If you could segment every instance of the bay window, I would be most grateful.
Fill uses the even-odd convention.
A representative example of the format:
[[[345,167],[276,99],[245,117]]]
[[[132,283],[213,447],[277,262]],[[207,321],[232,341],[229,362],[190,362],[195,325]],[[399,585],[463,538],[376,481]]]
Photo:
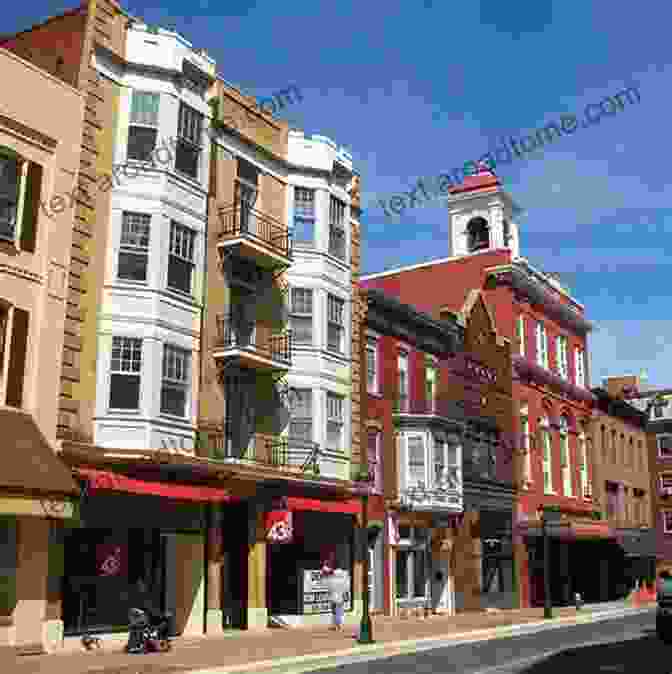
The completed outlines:
[[[150,162],[156,146],[158,132],[160,95],[156,93],[139,91],[133,91],[132,99],[127,151],[127,159]]]
[[[332,351],[339,353],[344,353],[345,313],[345,301],[333,295],[328,294],[327,299],[327,348]]]
[[[175,169],[194,179],[198,179],[198,166],[201,149],[203,122],[203,114],[180,101],[175,162]]]
[[[327,449],[334,451],[344,451],[343,440],[344,414],[344,397],[328,392],[327,395],[327,426],[326,430],[327,438]]]
[[[302,187],[294,187],[294,220],[293,241],[297,243],[306,244],[314,244],[315,238],[315,190]]]
[[[192,279],[195,262],[194,250],[195,244],[195,231],[172,220],[170,232],[170,245],[168,262],[167,281],[168,288],[190,295],[192,291]]]
[[[142,352],[142,338],[119,336],[113,336],[111,356],[109,408],[123,410],[138,410],[140,406],[140,395]]]
[[[298,440],[309,442],[313,441],[312,389],[299,389],[295,388],[291,390],[290,401],[290,413],[289,436]]]
[[[190,385],[190,365],[191,355],[189,351],[178,347],[166,344],[164,346],[161,397],[161,413],[182,417],[188,416],[187,404]]]
[[[407,438],[408,471],[407,482],[407,487],[412,488],[424,488],[427,486],[426,465],[426,451],[425,438],[424,434],[409,434]]]
[[[151,216],[148,214],[129,212],[124,211],[122,215],[122,227],[118,260],[117,278],[121,280],[143,282],[147,281],[147,273],[149,249]]]
[[[311,346],[313,341],[313,290],[308,288],[298,288],[292,287],[291,291],[290,324],[292,332],[292,340],[293,344]]]
[[[345,203],[333,196],[330,197],[329,221],[329,253],[334,256],[342,260],[346,260],[346,242],[345,213],[346,207]]]

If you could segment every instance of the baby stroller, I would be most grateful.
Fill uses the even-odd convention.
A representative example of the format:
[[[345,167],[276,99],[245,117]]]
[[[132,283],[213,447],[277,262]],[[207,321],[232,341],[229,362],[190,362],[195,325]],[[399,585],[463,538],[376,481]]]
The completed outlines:
[[[164,652],[171,649],[170,637],[173,633],[173,617],[171,613],[151,613],[138,608],[131,608],[129,612],[129,638],[126,648],[126,652],[136,654],[152,652]]]

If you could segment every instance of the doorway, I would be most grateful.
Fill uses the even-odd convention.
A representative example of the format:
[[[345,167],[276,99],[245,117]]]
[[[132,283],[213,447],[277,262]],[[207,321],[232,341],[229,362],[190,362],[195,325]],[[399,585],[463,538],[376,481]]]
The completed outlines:
[[[249,553],[248,536],[248,524],[249,508],[247,502],[236,504],[231,504],[227,506],[225,519],[223,523],[223,547],[224,561],[221,580],[222,594],[223,629],[247,629],[248,579],[248,557]]]

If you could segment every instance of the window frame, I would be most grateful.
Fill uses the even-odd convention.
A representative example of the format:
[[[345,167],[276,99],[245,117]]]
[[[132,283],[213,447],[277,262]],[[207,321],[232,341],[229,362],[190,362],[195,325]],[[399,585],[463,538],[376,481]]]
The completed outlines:
[[[660,489],[668,489],[672,490],[672,471],[664,471],[659,474],[659,485]],[[666,485],[665,478],[669,478],[669,485]]]
[[[313,418],[314,400],[313,389],[308,387],[293,387],[291,391],[290,400],[290,417],[287,432],[289,439],[295,439],[307,442],[314,442],[314,422]],[[302,425],[309,429],[309,433],[304,433],[307,437],[292,432],[292,428],[293,424]],[[298,407],[297,403],[297,399],[301,399],[305,393],[304,399],[307,403],[302,411],[304,412],[304,416],[297,415],[296,412]]]
[[[382,431],[377,428],[369,427],[367,430],[367,446],[368,462],[373,475],[372,489],[375,494],[383,494],[382,449]],[[374,437],[373,444],[373,448],[370,440]],[[371,455],[373,450],[373,459]]]
[[[196,257],[197,231],[175,220],[171,219],[169,240],[168,261],[166,272],[166,288],[171,291],[176,292],[182,295],[193,297],[194,289],[194,273],[196,266]],[[171,261],[172,258],[184,264],[189,265],[189,291],[171,285],[170,278]],[[191,260],[181,252],[173,250],[176,246],[182,248],[185,243],[185,235],[188,248],[191,254]],[[177,236],[178,232],[182,232],[182,236]]]
[[[537,321],[536,326],[536,340],[537,348],[536,359],[537,365],[545,369],[549,369],[548,340],[548,336],[545,324],[541,321]]]
[[[661,510],[661,516],[663,519],[663,534],[672,534],[672,510]],[[667,519],[669,515],[669,520]],[[669,521],[669,526],[667,525]]]
[[[116,276],[117,280],[127,283],[135,283],[148,284],[149,256],[151,242],[151,223],[152,215],[148,213],[143,213],[135,211],[123,211],[122,215],[118,254],[117,257],[117,272]],[[146,221],[139,223],[146,227],[147,231],[146,237],[147,241],[146,247],[130,243],[124,241],[125,226],[127,225],[127,220],[126,216],[142,216]],[[140,257],[144,257],[144,280],[129,278],[121,276],[121,261],[122,255],[130,255]],[[143,238],[136,229],[132,233],[138,238]]]
[[[163,343],[163,351],[160,402],[160,414],[163,416],[169,416],[184,419],[190,417],[191,398],[192,352],[178,345],[167,343]],[[172,389],[177,390],[184,391],[184,410],[182,414],[178,414],[164,409],[164,391]],[[183,373],[181,379],[167,376],[166,371],[167,361],[171,352],[176,356],[182,356],[184,360],[181,366]]]
[[[661,450],[661,445],[660,441],[670,437],[670,444],[672,445],[672,434],[667,433],[663,433],[656,436],[656,442],[657,454],[658,458],[663,459],[672,459],[672,446],[671,446],[668,454],[664,454]]]
[[[563,380],[567,381],[569,378],[568,345],[569,345],[568,338],[564,335],[556,335],[556,367],[559,375]]]
[[[435,414],[437,407],[437,395],[439,371],[437,362],[430,360],[425,363],[425,377],[424,381],[425,385],[425,400],[427,408],[427,412],[431,414]],[[432,383],[431,392],[431,400],[429,394],[430,389],[429,384]],[[433,378],[428,375],[433,372]]]
[[[344,435],[345,427],[345,405],[346,397],[331,391],[327,391],[325,399],[325,405],[326,409],[325,422],[326,439],[325,446],[328,451],[345,453],[345,439]],[[334,448],[330,446],[329,438],[330,426],[338,426],[339,440],[340,447]],[[339,410],[339,415],[333,415],[331,407]]]
[[[202,154],[202,140],[204,124],[204,114],[184,101],[180,100],[179,104],[175,151],[175,160],[174,164],[176,172],[192,180],[199,181],[200,177],[200,166]],[[192,157],[194,161],[194,173],[187,171],[180,167],[178,157],[181,150],[193,153]],[[182,127],[186,126],[196,126],[195,131],[188,133],[184,133],[185,129]],[[187,117],[191,117],[188,121]]]
[[[560,446],[560,462],[563,480],[563,496],[573,498],[574,496],[573,481],[570,443],[569,420],[567,416],[563,414],[560,418],[560,427],[558,431]]]
[[[366,344],[365,348],[366,354],[366,370],[367,392],[375,395],[379,394],[379,356],[378,352],[379,348],[379,337],[367,333],[366,338]],[[373,357],[369,359],[370,354]],[[372,367],[369,366],[372,362]]]
[[[29,161],[21,157],[9,148],[0,147],[0,159],[4,159],[9,162],[13,162],[16,167],[17,182],[14,206],[14,219],[12,236],[4,236],[0,234],[0,240],[17,246],[21,239],[23,214],[25,206]]]
[[[330,193],[329,210],[329,218],[328,223],[329,227],[328,238],[328,253],[343,262],[347,262],[347,236],[346,217],[347,203]],[[340,240],[342,248],[338,248],[335,244],[335,240]]]
[[[315,296],[314,289],[298,286],[290,286],[290,327],[292,324],[292,320],[297,319],[303,321],[307,324],[309,318],[310,324],[310,339],[305,341],[297,340],[297,331],[292,328],[292,346],[314,346],[314,318]],[[302,300],[305,305],[310,305],[310,312],[301,312],[296,310],[296,304],[295,299],[299,294],[303,295]]]
[[[140,412],[142,406],[143,354],[144,339],[140,337],[125,335],[112,335],[112,345],[110,362],[108,370],[109,388],[107,399],[108,412],[115,412],[136,413]],[[135,377],[138,381],[138,398],[137,405],[132,407],[120,407],[112,405],[114,376],[119,377]],[[138,364],[137,370],[126,370],[120,365],[126,360],[132,367],[136,361]],[[120,348],[120,355],[118,359],[115,359],[114,354],[115,348]],[[124,350],[130,352],[130,359],[124,359]],[[114,360],[119,360],[120,367],[115,369],[114,364]],[[139,359],[134,357],[135,353],[139,353]],[[121,346],[115,347],[115,342]]]
[[[294,206],[292,222],[293,224],[293,231],[292,242],[302,245],[306,245],[315,246],[316,226],[316,189],[303,186],[295,185],[293,190]],[[304,230],[309,227],[312,235],[310,238],[301,238],[297,237],[296,233],[298,229],[296,225],[297,221],[301,222]],[[311,199],[297,199],[298,195],[302,193],[312,196]],[[306,207],[307,204],[312,204],[311,215]]]
[[[579,465],[580,486],[581,492],[580,497],[585,500],[592,500],[586,496],[586,493],[590,482],[589,478],[588,465],[588,442],[587,433],[582,429],[577,437],[577,450]]]
[[[586,374],[585,351],[580,347],[576,346],[574,349],[575,373],[575,384],[580,387],[586,388]]]
[[[409,363],[409,353],[404,349],[399,349],[397,356],[397,395],[399,412],[406,413],[410,407],[410,386]],[[402,379],[405,382],[405,395],[402,397],[402,389],[401,385]],[[401,363],[405,364],[404,368],[401,367]],[[402,378],[401,374],[405,376]]]
[[[422,432],[416,432],[410,431],[405,434],[406,452],[406,464],[405,468],[406,474],[406,489],[411,490],[420,488],[422,483],[422,488],[426,489],[430,488],[428,477],[428,446],[426,434]],[[423,479],[412,483],[411,476],[412,476],[411,463],[411,439],[415,440],[419,438],[422,443],[423,469]]]
[[[543,494],[555,495],[553,480],[553,455],[552,438],[550,426],[550,421],[548,416],[542,416],[539,421],[539,428],[542,450],[542,472],[544,477],[543,488]],[[548,475],[548,483],[545,477]]]
[[[131,105],[129,113],[128,139],[126,149],[126,159],[135,162],[152,163],[152,156],[156,149],[158,141],[161,100],[161,94],[158,92],[149,91],[142,89],[133,89],[131,97]],[[139,158],[130,156],[132,130],[136,128],[145,130],[149,129],[154,131],[154,141],[151,149],[146,157]],[[157,100],[156,111],[156,118],[155,122],[139,121],[133,119],[134,115],[134,103],[136,96],[150,96]]]
[[[521,313],[517,318],[517,322],[516,326],[518,345],[518,354],[523,358],[526,354],[525,323],[525,316]]]
[[[327,310],[326,314],[327,324],[327,335],[326,346],[328,351],[342,355],[346,355],[345,343],[346,309],[346,301],[337,295],[331,293],[327,293]],[[338,330],[339,340],[338,348],[333,348],[330,342],[330,329],[334,329]],[[339,308],[339,316],[336,316],[335,307]],[[340,322],[333,319],[337,318]]]
[[[520,412],[521,437],[523,453],[523,480],[525,485],[531,485],[533,482],[532,473],[531,450],[531,431],[529,413],[528,409],[526,408]]]

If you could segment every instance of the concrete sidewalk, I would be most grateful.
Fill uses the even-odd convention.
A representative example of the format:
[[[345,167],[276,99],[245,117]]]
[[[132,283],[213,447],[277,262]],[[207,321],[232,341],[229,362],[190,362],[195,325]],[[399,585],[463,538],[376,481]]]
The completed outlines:
[[[117,652],[107,649],[101,651],[33,656],[12,656],[0,661],[0,671],[21,674],[166,674],[192,671],[215,673],[254,671],[303,671],[336,665],[343,659],[373,659],[422,650],[567,626],[575,624],[616,618],[652,610],[653,604],[640,608],[631,608],[627,601],[587,607],[577,613],[575,608],[555,608],[553,620],[543,621],[543,609],[527,609],[485,613],[468,613],[455,616],[432,616],[427,619],[376,617],[372,620],[375,644],[366,646],[357,644],[352,626],[340,633],[330,631],[323,627],[234,632],[218,637],[183,638],[175,641],[173,650],[167,654],[129,655],[121,651],[124,642],[120,640],[115,644]]]

